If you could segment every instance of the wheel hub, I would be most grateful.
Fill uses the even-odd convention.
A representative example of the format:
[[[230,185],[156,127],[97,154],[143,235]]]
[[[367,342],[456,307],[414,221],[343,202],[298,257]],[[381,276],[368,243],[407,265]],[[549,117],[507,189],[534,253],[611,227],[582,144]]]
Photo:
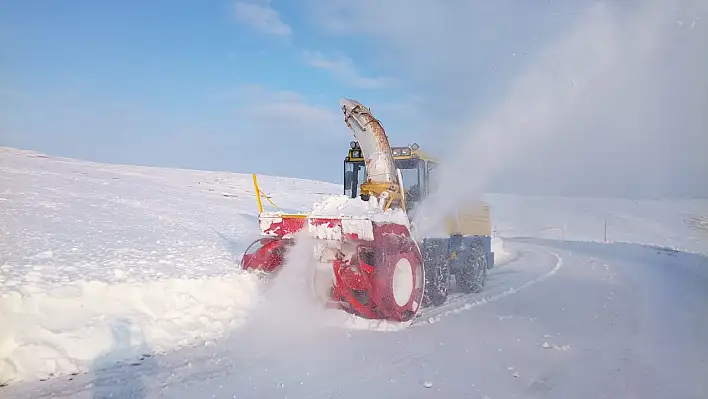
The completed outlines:
[[[412,266],[406,257],[398,260],[395,266],[392,282],[392,291],[394,300],[398,306],[403,306],[409,302],[414,288],[414,282]]]

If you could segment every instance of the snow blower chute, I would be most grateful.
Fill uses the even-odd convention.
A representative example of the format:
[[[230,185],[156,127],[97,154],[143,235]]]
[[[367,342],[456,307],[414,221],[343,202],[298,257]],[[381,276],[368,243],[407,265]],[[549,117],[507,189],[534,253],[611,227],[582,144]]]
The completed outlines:
[[[360,184],[360,197],[334,196],[314,205],[312,211],[307,214],[290,214],[263,212],[259,197],[260,212],[259,217],[261,231],[266,236],[253,243],[245,252],[242,262],[242,269],[276,272],[284,260],[288,249],[294,242],[295,235],[301,232],[315,239],[315,258],[319,263],[314,281],[317,295],[336,307],[365,318],[408,321],[415,317],[423,300],[425,281],[423,261],[420,249],[412,236],[400,171],[396,169],[392,150],[383,128],[367,107],[354,100],[342,99],[340,103],[346,124],[353,132],[366,164],[365,182]],[[254,184],[258,193],[259,189],[254,176]]]

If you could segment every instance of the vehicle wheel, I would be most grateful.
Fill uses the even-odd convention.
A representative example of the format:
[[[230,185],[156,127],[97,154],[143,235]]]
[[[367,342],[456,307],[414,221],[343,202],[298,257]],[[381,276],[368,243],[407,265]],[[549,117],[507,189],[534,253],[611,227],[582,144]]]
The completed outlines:
[[[487,259],[480,247],[476,246],[472,250],[464,268],[459,272],[457,282],[458,286],[463,293],[476,293],[481,292],[486,282],[487,270]]]
[[[292,245],[292,240],[268,237],[264,237],[255,241],[247,248],[242,257],[241,266],[242,270],[247,271],[251,270],[258,271],[262,271],[268,273],[273,273],[277,271],[284,261],[287,251]]]
[[[425,246],[423,257],[425,270],[425,291],[422,303],[424,307],[439,306],[445,303],[447,298],[450,282],[450,275],[451,273],[446,248],[435,244]]]
[[[387,319],[405,322],[414,318],[421,304],[424,288],[424,273],[421,258],[413,252],[396,254],[388,254],[384,259],[384,263],[376,269],[374,299],[378,309]]]

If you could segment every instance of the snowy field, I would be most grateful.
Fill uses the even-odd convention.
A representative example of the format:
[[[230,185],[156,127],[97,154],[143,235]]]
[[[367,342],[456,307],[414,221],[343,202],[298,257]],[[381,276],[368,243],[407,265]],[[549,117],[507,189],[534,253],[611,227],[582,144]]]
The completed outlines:
[[[241,254],[258,233],[257,204],[250,175],[107,165],[56,158],[5,148],[0,151],[0,222],[3,227],[0,249],[0,383],[15,379],[45,378],[53,374],[86,371],[97,357],[109,350],[122,357],[136,355],[137,348],[112,348],[116,320],[129,320],[155,351],[166,350],[202,339],[211,339],[240,324],[258,294],[257,278],[238,271]],[[326,193],[340,192],[334,184],[263,176],[258,180],[261,188],[266,194],[275,193],[276,204],[286,210],[306,209]]]
[[[494,213],[493,223],[498,234],[505,237],[520,237],[524,236],[579,241],[642,243],[697,253],[708,254],[708,199],[686,200],[587,199],[531,196],[488,195],[485,199],[492,204]]]
[[[429,311],[408,329],[387,333],[346,329],[311,331],[286,297],[277,310],[258,301],[265,295],[258,279],[239,270],[240,254],[258,234],[257,207],[250,175],[101,164],[53,157],[0,147],[0,380],[2,397],[89,397],[99,391],[119,392],[129,397],[343,397],[381,393],[401,397],[588,397],[598,383],[612,397],[701,397],[695,392],[708,392],[708,384],[699,377],[708,375],[708,348],[694,348],[708,332],[705,286],[708,282],[708,201],[576,199],[490,195],[499,267],[491,271],[485,292],[472,298],[453,295],[445,307]],[[340,185],[306,180],[259,176],[260,187],[285,211],[307,210],[324,195],[341,193]],[[682,372],[681,376],[654,378],[664,370],[653,361]],[[577,392],[558,381],[575,378]],[[662,317],[681,327],[680,331],[662,324]],[[328,352],[316,354],[325,342]],[[118,360],[132,366],[116,367]],[[486,368],[482,359],[494,359]],[[461,346],[455,342],[478,340]],[[460,364],[469,364],[470,374]]]

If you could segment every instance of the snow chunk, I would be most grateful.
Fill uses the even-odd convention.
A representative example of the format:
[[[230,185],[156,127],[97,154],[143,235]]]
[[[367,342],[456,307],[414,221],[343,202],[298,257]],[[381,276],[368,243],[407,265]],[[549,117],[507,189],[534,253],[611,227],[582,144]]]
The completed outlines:
[[[405,212],[401,209],[390,209],[383,212],[383,200],[379,201],[373,197],[368,201],[364,201],[359,198],[350,198],[344,195],[329,197],[318,203],[314,204],[313,208],[309,215],[310,219],[308,230],[311,235],[321,239],[340,240],[343,235],[355,236],[364,240],[373,240],[373,223],[382,224],[390,223],[404,225],[410,229],[410,222]],[[335,219],[341,221],[341,223],[318,222],[317,219]]]
[[[405,212],[401,209],[390,209],[383,212],[383,201],[379,201],[374,197],[370,197],[369,201],[364,201],[359,198],[351,198],[345,195],[338,195],[329,197],[318,203],[314,204],[309,216],[317,218],[327,218],[370,219],[377,223],[392,223],[410,226],[409,220]]]

